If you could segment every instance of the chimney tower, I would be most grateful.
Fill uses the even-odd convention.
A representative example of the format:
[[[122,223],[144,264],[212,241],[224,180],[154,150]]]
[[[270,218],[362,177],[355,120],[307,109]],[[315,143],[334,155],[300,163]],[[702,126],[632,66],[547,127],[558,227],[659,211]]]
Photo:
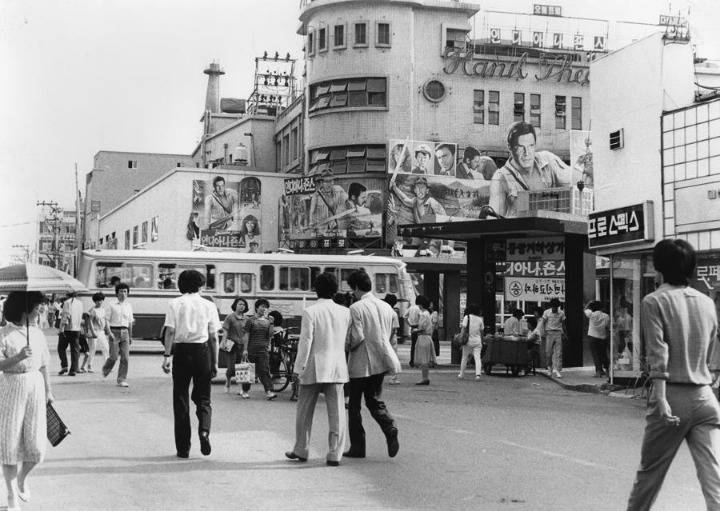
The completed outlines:
[[[206,99],[205,112],[209,111],[211,113],[220,113],[220,97],[219,76],[226,74],[220,67],[219,63],[213,61],[203,72],[208,75],[208,81]]]

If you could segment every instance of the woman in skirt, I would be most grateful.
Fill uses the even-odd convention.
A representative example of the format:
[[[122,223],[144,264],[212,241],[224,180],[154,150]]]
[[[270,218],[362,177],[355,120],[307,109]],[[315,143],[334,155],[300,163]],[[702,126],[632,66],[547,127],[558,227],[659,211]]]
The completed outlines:
[[[9,323],[0,330],[0,413],[0,460],[7,489],[9,511],[19,509],[18,499],[25,501],[29,500],[29,491],[26,479],[30,471],[44,458],[46,450],[46,402],[53,401],[48,374],[49,353],[45,337],[41,330],[31,324],[36,323],[43,296],[38,292],[11,292],[6,302],[4,312]],[[29,332],[26,327],[30,323]]]
[[[421,309],[420,317],[417,326],[411,330],[418,334],[414,355],[414,362],[416,366],[420,367],[422,375],[422,380],[415,385],[429,385],[429,369],[430,365],[435,365],[436,360],[432,336],[433,327],[431,317],[428,309],[430,302],[425,296],[417,296],[416,303]]]

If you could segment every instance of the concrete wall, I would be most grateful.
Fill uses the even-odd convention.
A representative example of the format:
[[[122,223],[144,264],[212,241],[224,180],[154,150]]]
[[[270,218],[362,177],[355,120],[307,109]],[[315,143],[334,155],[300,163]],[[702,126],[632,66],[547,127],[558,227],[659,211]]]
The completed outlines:
[[[206,140],[205,149],[207,162],[225,157],[225,144],[228,144],[227,151],[228,156],[232,154],[240,142],[248,148],[250,156],[250,165],[262,170],[271,171],[275,169],[275,151],[273,139],[274,125],[274,118],[265,116],[258,116],[254,117],[247,117],[212,135]],[[244,135],[252,132],[252,137]],[[200,162],[200,154],[198,153],[197,157]]]

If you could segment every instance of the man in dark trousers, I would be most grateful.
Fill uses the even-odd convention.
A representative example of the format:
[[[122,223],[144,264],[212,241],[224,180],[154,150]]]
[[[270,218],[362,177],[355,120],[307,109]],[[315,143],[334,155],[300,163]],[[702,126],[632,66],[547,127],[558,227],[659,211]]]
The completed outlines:
[[[390,364],[387,355],[393,348],[395,333],[395,313],[390,305],[374,296],[371,290],[371,280],[368,274],[361,270],[356,270],[347,277],[347,282],[357,300],[350,308],[351,324],[346,348],[348,352],[349,390],[348,418],[349,434],[351,446],[344,456],[354,458],[364,458],[366,453],[365,436],[361,415],[361,401],[364,395],[366,406],[386,437],[389,457],[394,457],[399,450],[398,431],[394,420],[381,398],[383,380],[386,373],[394,373],[394,367]]]
[[[653,383],[646,416],[646,425],[642,444],[640,465],[628,503],[628,511],[649,510],[655,501],[670,465],[683,441],[687,441],[708,510],[720,510],[720,407],[711,386],[719,371],[718,321],[714,303],[712,299],[689,286],[695,270],[696,256],[693,247],[684,240],[665,239],[656,244],[653,253],[653,265],[662,276],[663,284],[643,299],[641,315],[641,353],[645,354],[649,375]]]
[[[216,375],[217,333],[222,327],[217,310],[214,304],[200,296],[199,291],[205,284],[205,277],[197,270],[184,270],[178,278],[178,288],[183,295],[170,301],[164,325],[165,331],[164,342],[165,348],[164,361],[162,367],[165,373],[172,371],[173,387],[174,434],[178,458],[188,458],[191,442],[191,431],[189,411],[189,388],[191,380],[193,384],[192,399],[196,406],[196,414],[199,421],[198,432],[202,454],[207,456],[212,452],[209,438],[211,423],[211,380]]]

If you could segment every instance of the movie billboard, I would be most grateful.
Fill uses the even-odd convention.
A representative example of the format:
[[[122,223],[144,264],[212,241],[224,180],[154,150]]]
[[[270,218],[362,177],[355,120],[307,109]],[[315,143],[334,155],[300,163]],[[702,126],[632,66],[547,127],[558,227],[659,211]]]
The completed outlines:
[[[262,252],[262,240],[260,234],[262,229],[261,202],[261,181],[256,177],[248,177],[240,179],[232,179],[217,175],[209,180],[193,180],[192,208],[188,225],[187,237],[191,240],[199,240],[200,244],[207,247],[218,247],[248,252]]]
[[[280,234],[281,246],[294,249],[299,248],[348,248],[378,241],[382,235],[382,218],[385,200],[383,195],[386,181],[381,177],[377,178],[363,176],[355,177],[340,175],[336,176],[330,168],[326,167],[312,175],[285,179],[284,184],[285,189],[280,204]]]

